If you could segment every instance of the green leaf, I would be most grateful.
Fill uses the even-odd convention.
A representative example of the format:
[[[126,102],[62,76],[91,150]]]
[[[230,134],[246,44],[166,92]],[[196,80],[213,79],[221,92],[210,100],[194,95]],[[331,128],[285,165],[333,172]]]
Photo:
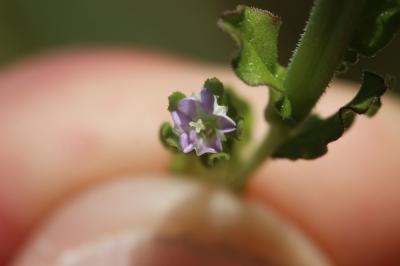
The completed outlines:
[[[186,97],[186,95],[182,93],[177,91],[178,92],[174,92],[168,97],[169,103],[168,109],[171,113],[172,112],[176,110],[179,103],[182,99]]]
[[[348,65],[352,65],[358,62],[359,54],[368,57],[372,57],[390,43],[391,41],[400,30],[400,0],[367,0],[363,9],[359,26],[354,31],[347,52],[338,68],[338,73],[345,73],[348,69]]]
[[[380,99],[387,89],[387,85],[384,79],[373,73],[365,71],[362,85],[356,96],[346,105],[339,109],[339,111],[326,119],[322,119],[317,116],[312,116],[306,120],[302,126],[295,132],[294,136],[284,143],[274,152],[273,157],[278,158],[288,158],[293,160],[300,159],[314,159],[324,155],[327,151],[327,145],[332,142],[340,138],[344,133],[352,124],[355,118],[356,114],[364,114],[368,116],[374,115],[378,110],[381,104]]]
[[[279,66],[277,63],[278,55],[277,47],[278,37],[281,22],[280,18],[266,11],[254,8],[239,5],[235,11],[229,11],[223,14],[218,24],[225,31],[236,41],[239,47],[238,55],[234,59],[232,63],[235,73],[246,83],[251,86],[267,85],[281,90],[281,82],[278,76]]]
[[[161,125],[159,133],[159,137],[161,142],[166,148],[175,152],[180,151],[181,149],[179,143],[179,138],[175,132],[172,126],[167,122],[166,122]]]
[[[224,13],[219,21],[219,26],[231,36],[239,46],[239,51],[231,63],[236,74],[242,81],[251,86],[268,86],[273,89],[274,107],[283,119],[289,119],[291,116],[291,104],[282,85],[286,73],[286,69],[278,64],[278,50],[277,45],[281,21],[280,17],[274,15],[267,11],[241,5],[234,11],[229,11]]]
[[[360,25],[356,30],[351,41],[350,48],[365,56],[373,56],[387,45],[400,30],[400,0],[367,0],[363,11],[361,20],[359,24]]]

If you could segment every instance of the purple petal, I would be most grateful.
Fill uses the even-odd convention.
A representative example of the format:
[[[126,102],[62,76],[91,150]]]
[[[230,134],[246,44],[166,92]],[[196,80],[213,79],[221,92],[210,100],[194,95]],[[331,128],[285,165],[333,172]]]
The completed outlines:
[[[199,137],[194,130],[189,131],[191,132],[184,134],[187,136],[181,136],[180,138],[181,140],[182,150],[189,152],[195,149],[197,157],[198,156],[200,156],[208,152],[216,152],[212,150],[214,149],[209,148],[204,144],[206,144],[203,138]],[[186,149],[182,148],[186,146]]]
[[[198,104],[195,99],[189,98],[185,98],[180,101],[178,105],[178,111],[185,115],[189,120],[193,120],[197,115],[197,104]]]
[[[175,127],[176,128],[180,130],[180,131],[184,131],[189,127],[190,119],[186,116],[180,112],[178,111],[174,111],[171,113],[172,117]]]
[[[199,156],[200,156],[206,153],[216,153],[217,151],[213,148],[209,147],[202,142],[203,143],[198,143],[198,145],[196,147],[196,155]]]
[[[180,138],[180,144],[181,148],[184,153],[188,153],[192,151],[194,148],[194,143],[191,142],[189,137],[187,133],[182,133],[184,134],[181,134],[179,138]]]
[[[217,118],[219,125],[219,129],[220,131],[225,133],[234,131],[235,129],[236,131],[236,124],[232,119],[227,116],[222,116],[218,115]]]
[[[201,90],[201,105],[205,113],[210,114],[213,112],[215,97],[209,89],[205,88]]]
[[[216,138],[210,141],[209,140],[208,147],[211,148],[217,152],[222,152],[223,148],[222,146],[221,139],[217,137]]]

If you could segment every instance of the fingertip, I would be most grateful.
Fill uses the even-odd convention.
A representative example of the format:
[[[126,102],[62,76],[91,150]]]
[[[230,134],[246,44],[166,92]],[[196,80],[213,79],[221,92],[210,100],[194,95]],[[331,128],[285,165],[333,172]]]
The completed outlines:
[[[283,219],[268,207],[261,209],[258,205],[245,202],[224,190],[172,176],[158,175],[143,175],[143,176],[119,178],[84,192],[69,201],[54,213],[41,225],[14,262],[14,266],[37,265],[58,265],[57,263],[68,263],[74,265],[97,265],[101,263],[107,265],[113,264],[124,265],[262,265],[270,263],[274,265],[292,265],[296,262],[302,265],[329,265],[328,261],[305,235],[301,234],[295,226]]]

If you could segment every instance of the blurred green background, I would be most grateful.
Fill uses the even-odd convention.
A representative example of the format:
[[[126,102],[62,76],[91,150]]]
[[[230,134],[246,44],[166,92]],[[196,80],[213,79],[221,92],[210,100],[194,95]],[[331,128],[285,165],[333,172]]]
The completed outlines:
[[[295,47],[303,28],[312,4],[311,0],[296,1],[292,0],[202,0],[149,0],[145,1],[133,0],[0,0],[0,67],[19,58],[51,48],[83,44],[87,45],[96,44],[128,45],[156,49],[172,53],[183,54],[197,59],[224,63],[228,63],[234,50],[234,46],[230,39],[217,28],[215,23],[220,13],[226,9],[232,9],[240,3],[267,9],[283,18],[283,22],[280,40],[280,62],[286,64],[291,53]],[[400,67],[399,60],[400,40],[398,36],[395,41],[374,59],[363,60],[363,68],[359,66],[353,67],[344,77],[351,79],[358,80],[363,69],[370,69],[382,73],[389,73],[400,78]]]

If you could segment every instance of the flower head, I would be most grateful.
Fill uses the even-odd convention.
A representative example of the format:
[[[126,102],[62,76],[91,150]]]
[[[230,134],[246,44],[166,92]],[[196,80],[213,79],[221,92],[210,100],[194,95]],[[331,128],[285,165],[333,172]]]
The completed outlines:
[[[222,143],[225,139],[225,133],[231,132],[236,130],[236,123],[231,118],[227,116],[227,107],[225,106],[218,105],[216,96],[212,94],[211,89],[203,88],[199,94],[194,94],[179,101],[176,110],[172,111],[172,116],[174,123],[175,130],[179,136],[179,142],[181,149],[184,153],[188,153],[194,150],[198,156],[208,153],[217,153],[223,151]]]

